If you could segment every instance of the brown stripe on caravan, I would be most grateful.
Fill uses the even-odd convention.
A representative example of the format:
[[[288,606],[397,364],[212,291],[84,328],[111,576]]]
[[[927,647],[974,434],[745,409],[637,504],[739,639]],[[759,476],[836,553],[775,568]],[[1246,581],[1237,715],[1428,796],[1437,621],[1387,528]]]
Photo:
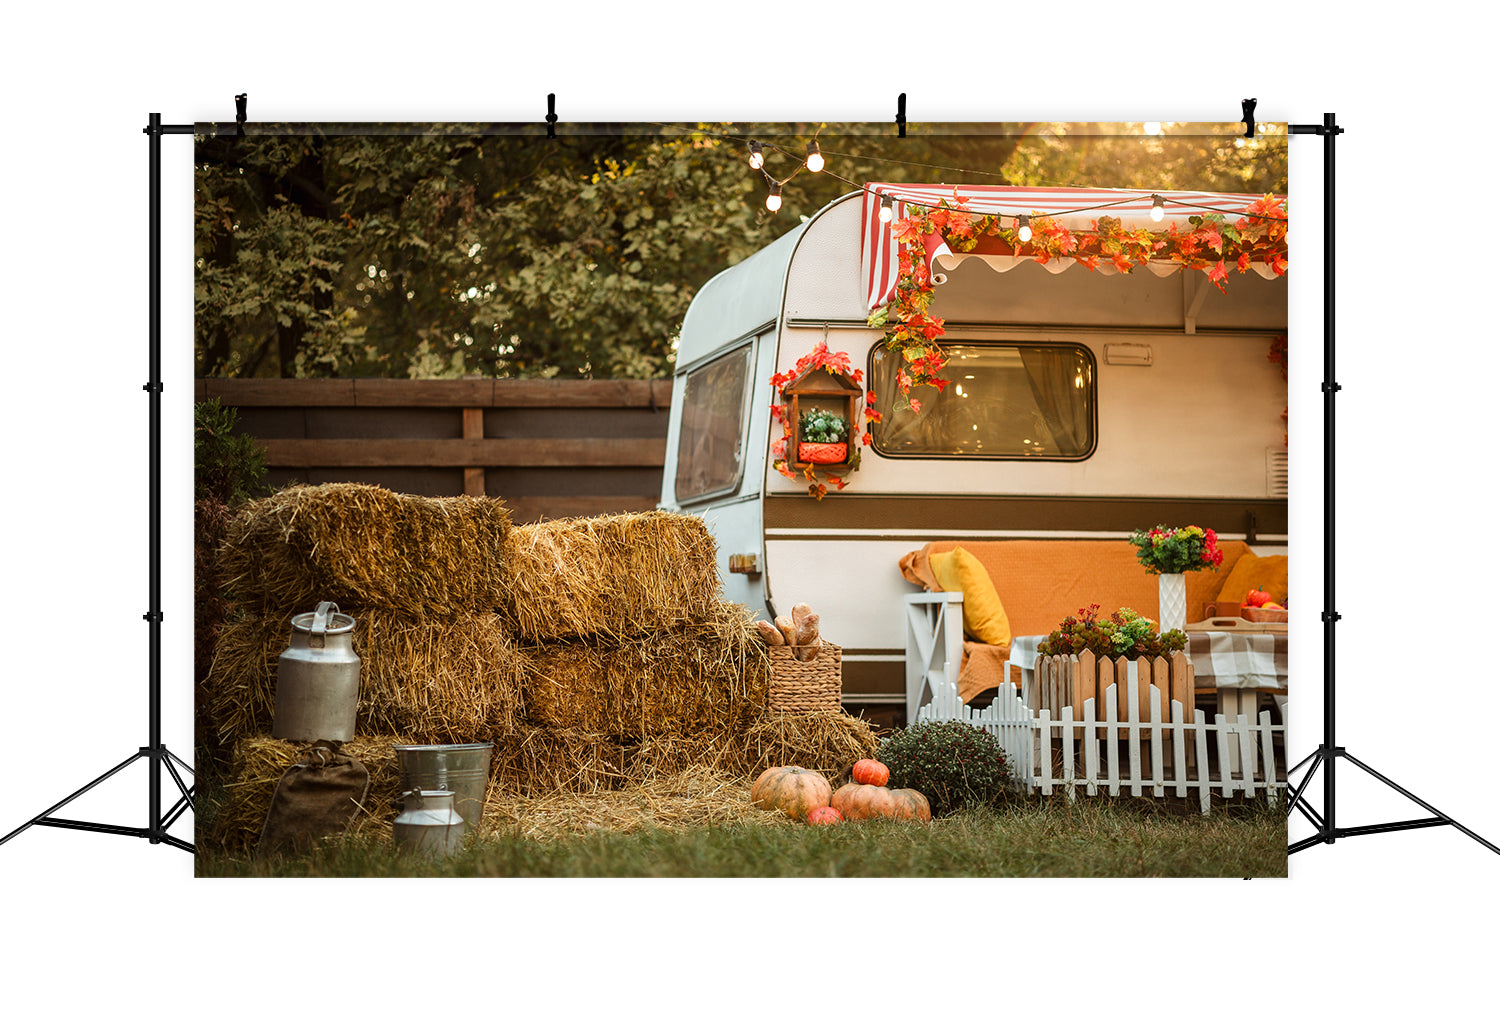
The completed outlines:
[[[802,496],[767,495],[763,503],[765,529],[778,531],[778,539],[793,539],[785,531],[805,531],[810,539],[834,531],[899,531],[907,537],[914,528],[930,532],[927,540],[943,539],[944,531],[1003,530],[1051,534],[1107,532],[1125,534],[1161,523],[1171,525],[1202,524],[1228,536],[1244,535],[1252,544],[1259,538],[1284,538],[1288,531],[1288,505],[1286,499],[1249,499],[1028,496],[912,496],[847,494],[830,495],[819,503]]]

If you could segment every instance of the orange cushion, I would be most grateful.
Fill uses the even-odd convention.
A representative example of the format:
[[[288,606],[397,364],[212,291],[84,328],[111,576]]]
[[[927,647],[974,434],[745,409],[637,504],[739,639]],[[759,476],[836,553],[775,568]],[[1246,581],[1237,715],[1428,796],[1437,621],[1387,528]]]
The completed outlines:
[[[1225,579],[1218,595],[1218,601],[1241,603],[1251,589],[1259,589],[1270,593],[1272,601],[1285,605],[1288,598],[1288,556],[1259,556],[1248,551],[1238,559]]]

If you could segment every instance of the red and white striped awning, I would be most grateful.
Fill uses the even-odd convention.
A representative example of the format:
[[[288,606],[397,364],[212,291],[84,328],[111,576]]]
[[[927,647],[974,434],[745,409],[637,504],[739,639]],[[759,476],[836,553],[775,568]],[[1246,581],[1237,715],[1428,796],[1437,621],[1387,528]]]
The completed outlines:
[[[1172,223],[1186,225],[1190,216],[1216,212],[1233,219],[1242,216],[1248,206],[1263,197],[1249,194],[1178,191],[1144,191],[1095,188],[868,183],[864,191],[861,224],[861,258],[869,308],[874,309],[889,303],[897,285],[899,253],[903,244],[894,239],[893,225],[907,216],[906,204],[930,207],[963,201],[969,213],[1014,216],[1046,215],[1069,229],[1087,229],[1092,220],[1105,216],[1118,218],[1126,229],[1161,228]],[[942,281],[936,269],[939,258],[951,267],[957,258],[938,235],[923,240],[927,258],[936,280]],[[990,265],[1002,271],[1034,260],[1030,257],[982,256]],[[1065,257],[1050,259],[1045,267],[1056,274],[1076,262]],[[882,198],[892,199],[894,216],[888,224],[879,219]],[[1151,270],[1163,276],[1181,271],[1179,263],[1151,264]],[[1164,201],[1164,217],[1160,222],[1150,219],[1154,195]],[[1268,266],[1252,264],[1252,268],[1267,279],[1276,275]],[[1114,272],[1112,267],[1100,266],[1100,272]]]

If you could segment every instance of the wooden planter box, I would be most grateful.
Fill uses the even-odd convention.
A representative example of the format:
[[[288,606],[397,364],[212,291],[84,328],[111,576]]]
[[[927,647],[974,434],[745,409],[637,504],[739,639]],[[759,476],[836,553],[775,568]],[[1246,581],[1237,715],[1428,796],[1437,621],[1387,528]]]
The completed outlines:
[[[793,653],[800,648],[788,646],[767,647],[771,660],[771,677],[769,699],[770,710],[784,712],[841,711],[841,648],[824,640],[817,656],[811,661],[798,661]]]
[[[1134,721],[1148,723],[1151,719],[1151,686],[1156,686],[1160,722],[1171,721],[1171,701],[1181,702],[1186,716],[1191,717],[1195,704],[1192,663],[1183,651],[1167,657],[1134,659],[1137,675],[1137,706],[1133,712],[1128,706],[1128,665],[1132,659],[1099,658],[1089,651],[1076,656],[1064,655],[1038,657],[1029,703],[1032,710],[1047,709],[1055,720],[1064,706],[1072,707],[1074,720],[1083,719],[1084,701],[1095,700],[1095,719],[1101,721],[1106,717],[1104,698],[1110,684],[1116,687],[1116,715],[1119,722]]]

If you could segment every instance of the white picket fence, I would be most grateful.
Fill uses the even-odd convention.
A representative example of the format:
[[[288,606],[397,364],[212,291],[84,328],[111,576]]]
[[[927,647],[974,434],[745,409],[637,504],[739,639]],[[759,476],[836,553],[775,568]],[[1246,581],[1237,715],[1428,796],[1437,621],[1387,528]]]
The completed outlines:
[[[1201,813],[1208,814],[1215,793],[1228,800],[1239,794],[1279,805],[1287,788],[1284,763],[1278,763],[1276,739],[1285,726],[1272,724],[1270,711],[1262,711],[1253,723],[1245,713],[1231,719],[1216,713],[1210,722],[1204,712],[1193,708],[1190,719],[1181,699],[1165,700],[1159,687],[1148,682],[1142,695],[1137,673],[1131,672],[1095,696],[1085,696],[1079,709],[1067,703],[1050,710],[1031,693],[1020,693],[1014,684],[1004,684],[989,707],[978,711],[962,703],[953,684],[935,677],[928,681],[933,698],[918,711],[918,721],[962,720],[996,736],[1019,783],[1029,791],[1050,794],[1061,789],[1072,800],[1081,795],[1198,798]],[[1117,700],[1117,687],[1125,685],[1125,701]],[[1097,716],[1098,703],[1103,705],[1103,718]]]

